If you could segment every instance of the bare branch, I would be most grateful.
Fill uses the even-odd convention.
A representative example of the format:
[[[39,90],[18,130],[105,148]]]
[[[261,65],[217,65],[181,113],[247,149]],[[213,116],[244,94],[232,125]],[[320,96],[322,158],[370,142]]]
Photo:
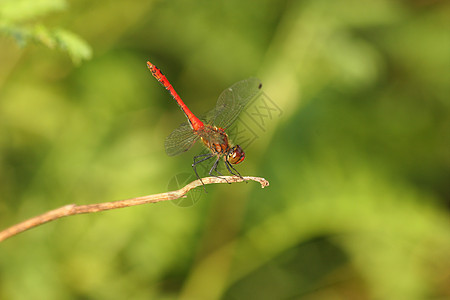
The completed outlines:
[[[177,199],[182,197],[186,197],[187,192],[194,188],[203,185],[199,180],[195,180],[178,190],[165,193],[156,194],[124,200],[86,205],[80,205],[70,204],[47,212],[10,227],[0,232],[0,242],[1,242],[17,234],[32,228],[57,219],[64,217],[80,214],[90,213],[139,205]],[[221,178],[215,177],[211,177],[201,178],[204,184],[227,183],[240,182],[250,180],[260,182],[262,188],[268,186],[269,182],[263,178],[257,177],[246,177],[242,178],[235,176],[222,176]]]

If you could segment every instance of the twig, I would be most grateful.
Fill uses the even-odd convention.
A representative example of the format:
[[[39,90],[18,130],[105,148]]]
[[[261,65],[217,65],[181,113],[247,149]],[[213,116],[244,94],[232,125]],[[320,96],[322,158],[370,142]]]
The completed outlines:
[[[70,204],[47,212],[12,226],[0,232],[0,242],[1,242],[17,234],[32,228],[57,219],[64,217],[80,214],[90,213],[139,205],[177,199],[182,197],[186,197],[187,192],[196,187],[202,185],[201,180],[195,180],[178,190],[165,193],[156,194],[124,200],[85,205],[80,205]],[[261,183],[261,187],[263,188],[269,185],[269,182],[263,178],[257,177],[246,177],[242,178],[235,176],[222,176],[221,178],[215,177],[210,177],[202,178],[204,184],[225,183],[240,182],[248,180],[256,181]]]

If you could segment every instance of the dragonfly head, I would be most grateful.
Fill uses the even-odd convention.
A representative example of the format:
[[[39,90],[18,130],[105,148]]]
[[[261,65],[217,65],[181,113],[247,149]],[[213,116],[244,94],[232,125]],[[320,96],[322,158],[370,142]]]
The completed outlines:
[[[232,147],[228,153],[227,156],[228,161],[233,164],[238,164],[242,162],[245,158],[245,154],[242,148],[238,145]]]

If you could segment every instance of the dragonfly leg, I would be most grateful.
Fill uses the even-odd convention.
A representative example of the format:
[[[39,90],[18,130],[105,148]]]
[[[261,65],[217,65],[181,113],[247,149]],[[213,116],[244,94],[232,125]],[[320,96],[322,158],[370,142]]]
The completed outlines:
[[[194,163],[196,163],[196,160],[203,157],[207,157],[209,158],[213,156],[213,154],[211,153],[204,153],[206,154],[201,154],[194,157]],[[205,160],[207,159],[203,159],[203,160],[197,162],[200,162]]]
[[[197,177],[201,182],[206,193],[206,190],[204,184],[197,171],[196,168],[198,164],[211,158],[215,155],[211,153],[206,153],[208,154],[202,154],[194,157],[194,161],[192,165],[192,166]],[[200,158],[203,158],[199,160],[196,160]]]
[[[229,161],[225,158],[225,164],[228,170],[232,175],[237,176],[243,179],[242,175],[233,167]]]
[[[219,178],[223,179],[228,183],[229,183],[226,179],[221,177],[220,176],[224,176],[224,175],[220,173],[221,172],[217,169],[219,161],[221,157],[219,156],[215,162],[212,168],[211,169],[210,168],[209,175]],[[213,170],[214,171],[218,174],[221,175],[219,176],[212,174]]]

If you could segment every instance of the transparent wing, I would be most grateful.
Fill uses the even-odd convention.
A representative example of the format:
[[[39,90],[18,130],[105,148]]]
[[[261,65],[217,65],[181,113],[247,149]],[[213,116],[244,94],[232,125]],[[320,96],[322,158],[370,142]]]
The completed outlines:
[[[249,78],[236,83],[222,92],[218,99],[215,109],[206,114],[207,123],[223,128],[227,128],[234,122],[245,107],[251,100],[261,92],[262,85],[260,80],[256,78]]]
[[[198,135],[195,135],[189,123],[183,123],[168,136],[165,141],[165,147],[166,153],[170,156],[174,156],[182,153],[190,149],[198,138]]]

